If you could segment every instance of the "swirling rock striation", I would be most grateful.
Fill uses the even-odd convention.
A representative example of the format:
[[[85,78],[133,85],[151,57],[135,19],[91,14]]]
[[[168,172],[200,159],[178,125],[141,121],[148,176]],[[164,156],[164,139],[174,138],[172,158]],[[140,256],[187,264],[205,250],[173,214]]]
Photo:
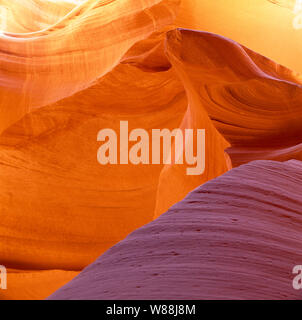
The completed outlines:
[[[0,262],[9,268],[8,290],[0,292],[0,299],[25,299],[44,298],[68,281],[103,253],[134,230],[158,217],[195,188],[221,175],[231,168],[258,159],[285,161],[292,159],[301,159],[301,76],[232,40],[212,33],[174,28],[187,24],[189,18],[191,27],[219,32],[208,19],[216,19],[213,13],[222,1],[202,1],[184,0],[177,19],[179,0],[70,0],[66,1],[38,0],[11,1],[3,0],[7,22],[0,34]],[[187,176],[187,165],[113,165],[101,166],[97,161],[97,151],[100,145],[96,140],[99,129],[110,128],[118,132],[120,120],[129,120],[129,130],[141,127],[150,133],[152,129],[206,129],[205,172],[198,176]],[[260,46],[258,37],[238,37],[237,17],[252,25],[243,30],[254,30],[255,22],[250,18],[260,0],[256,0],[244,7],[247,0],[239,0],[233,8],[226,7],[226,35],[264,54],[272,40],[262,41],[264,48]],[[292,49],[286,58],[279,49],[275,55],[268,55],[299,69],[299,64],[292,64]],[[285,40],[279,21],[276,35]],[[266,1],[264,13],[269,8],[282,9]],[[242,5],[248,13],[240,16]],[[266,15],[258,18],[263,22]]]
[[[301,240],[302,213],[302,161],[292,160],[284,163],[269,161],[255,161],[232,170],[222,176],[207,183],[191,192],[184,200],[175,205],[159,218],[134,232],[104,254],[69,283],[52,295],[48,299],[301,299],[301,293],[293,288],[292,283],[294,276],[291,271],[295,265],[301,264],[302,258]]]

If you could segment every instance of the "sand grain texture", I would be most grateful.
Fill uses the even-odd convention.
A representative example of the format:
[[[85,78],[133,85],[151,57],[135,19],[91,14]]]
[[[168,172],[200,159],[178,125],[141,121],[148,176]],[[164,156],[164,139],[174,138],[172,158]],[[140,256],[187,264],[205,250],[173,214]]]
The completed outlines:
[[[302,250],[300,244],[302,240],[301,228],[302,224],[302,162],[293,160],[283,163],[268,161],[256,161],[232,170],[222,176],[207,183],[191,192],[185,199],[175,205],[159,218],[134,232],[125,239],[109,250],[73,280],[51,296],[50,299],[205,299],[301,299],[301,293],[292,287],[292,268],[302,260]]]
[[[291,11],[266,1],[233,0],[233,7],[225,5],[225,1],[177,0],[84,0],[62,1],[26,0],[18,1],[4,0],[0,3],[5,7],[6,23],[0,35],[0,263],[8,267],[8,290],[0,292],[0,299],[43,299],[65,284],[100,256],[131,233],[155,219],[157,227],[163,213],[186,197],[188,193],[234,168],[255,160],[273,160],[288,163],[283,165],[263,162],[234,171],[235,175],[244,170],[256,175],[267,166],[281,166],[279,178],[272,177],[272,186],[268,183],[263,191],[270,198],[270,189],[282,175],[292,178],[293,163],[299,168],[298,160],[302,160],[302,88],[300,56],[297,40],[301,37],[291,29]],[[152,129],[206,129],[205,172],[198,176],[187,176],[187,165],[100,165],[97,161],[97,135],[100,129],[110,128],[118,132],[121,120],[129,121],[129,130],[142,127],[150,134]],[[285,230],[277,240],[279,248],[287,246],[290,238],[299,236],[285,223],[291,219],[271,221],[259,208],[265,204],[255,201],[255,227],[267,219],[267,228]],[[288,187],[282,181],[285,189],[276,191],[276,201],[285,201],[284,214],[290,216],[292,207],[300,204],[298,184],[292,198],[279,198]],[[227,243],[231,233],[237,239],[248,232],[243,223],[234,231],[220,229],[214,236]],[[209,274],[208,290],[198,298],[217,296],[208,271],[199,267],[199,278],[205,279]],[[249,204],[247,208],[241,206],[242,219],[250,219],[250,206],[254,201],[240,192],[237,199]],[[214,214],[221,223],[231,215],[229,203],[221,202],[219,208],[228,215]],[[279,265],[275,268],[281,268],[281,289],[289,296],[283,275],[284,261]],[[230,188],[236,198],[236,185],[228,184],[219,197],[227,197]],[[253,193],[253,182],[243,175],[247,191]],[[227,268],[235,268],[236,255],[231,257]],[[241,255],[247,248],[236,240]],[[163,239],[173,236],[168,229],[162,235]],[[147,258],[156,259],[154,249]],[[258,290],[265,298],[269,292]],[[213,234],[206,233],[211,244]],[[101,287],[90,294],[103,292]],[[175,270],[180,273],[181,263]],[[197,296],[198,288],[191,292]],[[111,292],[106,298],[118,294]],[[181,27],[203,30],[188,30]],[[214,198],[213,205],[220,201]],[[203,221],[198,208],[198,217]],[[280,63],[297,71],[292,71]],[[294,159],[298,162],[285,162]]]

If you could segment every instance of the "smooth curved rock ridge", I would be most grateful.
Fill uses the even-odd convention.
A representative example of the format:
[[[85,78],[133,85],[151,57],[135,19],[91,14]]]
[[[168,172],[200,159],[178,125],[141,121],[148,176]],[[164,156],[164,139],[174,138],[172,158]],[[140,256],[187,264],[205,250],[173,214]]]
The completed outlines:
[[[0,35],[0,95],[0,221],[0,262],[9,268],[10,287],[0,298],[44,298],[61,286],[108,249],[126,237],[129,233],[156,218],[182,199],[192,190],[232,168],[256,159],[269,159],[284,161],[301,158],[301,76],[229,39],[211,33],[180,29],[175,31],[171,23],[176,15],[178,0],[122,1],[56,1],[50,5],[42,6],[42,0],[25,0],[15,5],[5,0],[12,13],[5,33]],[[187,176],[186,165],[134,165],[102,166],[97,163],[96,154],[100,145],[96,140],[98,130],[110,127],[118,132],[120,120],[129,120],[129,129],[142,128],[150,132],[154,128],[206,129],[206,170],[201,176]]]
[[[301,126],[302,116],[301,104],[302,100],[302,84],[291,70],[281,66],[262,56],[224,37],[207,33],[181,29],[168,33],[167,52],[170,60],[185,85],[189,99],[192,95],[192,104],[199,103],[196,108],[204,107],[218,130],[233,147],[258,148],[288,148],[300,144],[302,140]],[[188,46],[192,50],[185,50]]]
[[[167,51],[170,60],[177,71],[187,90],[187,95],[195,99],[198,95],[200,106],[204,107],[220,133],[235,147],[247,146],[252,147],[287,147],[299,144],[302,140],[302,134],[300,128],[302,117],[301,103],[302,99],[302,82],[298,81],[291,71],[252,51],[229,39],[209,33],[181,29],[168,32]]]
[[[181,127],[205,128],[208,136],[206,154],[207,175],[188,179],[184,169],[177,166],[164,167],[159,182],[157,202],[154,217],[157,217],[168,209],[174,203],[181,200],[192,188],[201,184],[233,167],[255,160],[262,159],[282,161],[293,159],[301,159],[302,155],[301,143],[302,139],[301,127],[302,119],[302,83],[296,73],[241,45],[230,39],[212,33],[182,29],[168,31],[165,46],[165,51],[169,61],[183,84],[188,101],[188,107]],[[225,138],[218,137],[216,130]]]
[[[149,118],[149,126],[174,128],[178,126],[184,111],[186,98],[181,84],[171,71],[166,73],[148,74],[143,82],[144,72],[127,65],[119,65],[119,61],[133,44],[137,44],[128,58],[148,50],[138,43],[157,30],[156,36],[161,37],[162,27],[166,28],[173,21],[179,1],[98,1],[56,1],[46,5],[46,1],[28,0],[16,3],[5,1],[9,18],[5,34],[0,34],[0,44],[1,83],[0,151],[1,165],[0,209],[1,215],[1,262],[8,267],[10,284],[8,290],[1,292],[1,299],[43,299],[99,256],[103,252],[138,227],[152,220],[155,202],[157,178],[162,166],[148,168],[127,167],[125,171],[114,167],[104,169],[96,162],[96,152],[99,146],[96,141],[97,132],[104,127],[116,128],[119,120],[131,116],[134,127],[144,125],[144,116]],[[140,108],[136,99],[141,99],[142,111],[133,116],[134,107]],[[158,45],[159,41],[151,39],[151,47]],[[120,69],[107,75],[117,64]],[[128,92],[128,96],[117,92]],[[156,65],[161,64],[156,57]],[[159,55],[164,56],[162,48]],[[150,61],[146,61],[150,70]]]
[[[121,64],[92,87],[52,105],[27,114],[24,118],[5,131],[0,138],[0,160],[2,225],[6,226],[1,230],[2,237],[8,240],[0,243],[0,260],[10,268],[80,270],[96,259],[99,255],[126,236],[132,231],[152,220],[155,206],[158,181],[163,165],[100,165],[97,161],[97,151],[101,144],[96,139],[99,130],[103,128],[111,128],[119,132],[120,121],[127,119],[129,123],[129,131],[135,128],[144,128],[149,131],[153,128],[177,128],[181,122],[185,111],[187,101],[182,85],[172,69],[165,72],[152,73],[143,71],[127,64]],[[118,96],[116,92],[125,92]]]
[[[270,299],[301,299],[300,292],[293,289],[292,282],[293,278],[292,271],[294,266],[301,263],[302,257],[301,240],[302,212],[302,161],[293,160],[283,163],[268,161],[257,161],[238,167],[192,191],[184,200],[175,205],[159,218],[134,232],[105,253],[91,265],[84,269],[76,278],[48,298],[50,299]]]
[[[136,42],[146,38],[155,31],[172,22],[176,15],[178,0],[142,0],[112,1],[86,0],[73,8],[70,12],[53,24],[40,31],[25,33],[0,33],[0,77],[2,84],[0,91],[1,96],[0,113],[0,133],[27,113],[33,110],[60,100],[88,87],[96,80],[114,68],[122,57]],[[46,6],[44,10],[50,10]],[[62,2],[62,6],[66,5]]]
[[[206,31],[224,36],[233,40],[269,58],[274,61],[302,74],[302,62],[299,58],[302,54],[302,48],[299,44],[301,41],[301,29],[295,29],[293,25],[293,21],[295,17],[294,8],[296,0],[232,0],[231,2],[224,0],[217,0],[213,1],[203,0],[182,0],[178,16],[176,22],[177,26],[190,29]],[[279,2],[277,4],[271,2]]]
[[[87,0],[64,0],[60,1],[52,0],[24,0],[20,1],[2,0],[1,3],[1,9],[5,9],[5,23],[0,24],[2,25],[1,32],[6,34],[24,34],[37,32],[44,30],[57,23],[73,11],[79,5],[85,2]]]

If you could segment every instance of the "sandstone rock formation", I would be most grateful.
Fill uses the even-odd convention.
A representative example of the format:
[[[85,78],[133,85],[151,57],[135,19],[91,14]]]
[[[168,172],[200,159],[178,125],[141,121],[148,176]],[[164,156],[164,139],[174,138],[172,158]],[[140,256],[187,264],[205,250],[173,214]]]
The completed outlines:
[[[201,299],[301,299],[301,293],[292,287],[292,269],[302,258],[302,250],[300,244],[302,240],[301,228],[302,224],[302,165],[300,161],[293,160],[283,163],[268,161],[256,161],[232,170],[222,176],[195,189],[182,201],[176,204],[158,219],[135,231],[125,239],[110,249],[69,283],[52,295],[49,299]]]
[[[2,0],[3,21],[0,37],[0,263],[8,267],[8,290],[0,292],[0,299],[43,299],[77,275],[80,271],[133,231],[159,217],[194,189],[236,167],[254,160],[302,160],[301,106],[302,98],[301,76],[295,71],[302,71],[301,59],[297,59],[300,47],[296,46],[297,34],[289,28],[292,16],[290,10],[275,5],[266,0],[234,1],[232,9],[221,1],[181,0],[59,0],[28,0],[20,1]],[[143,127],[149,134],[152,129],[206,129],[205,172],[201,175],[189,177],[186,173],[186,165],[171,164],[149,165],[101,165],[97,162],[98,136],[99,129],[110,128],[118,131],[121,120],[129,120],[129,130]],[[263,162],[244,170],[261,172],[259,165],[270,166],[271,162]],[[290,162],[280,167],[291,172],[294,163],[299,168],[299,162]],[[188,30],[181,27],[204,30],[200,31]],[[224,24],[219,23],[223,14]]]

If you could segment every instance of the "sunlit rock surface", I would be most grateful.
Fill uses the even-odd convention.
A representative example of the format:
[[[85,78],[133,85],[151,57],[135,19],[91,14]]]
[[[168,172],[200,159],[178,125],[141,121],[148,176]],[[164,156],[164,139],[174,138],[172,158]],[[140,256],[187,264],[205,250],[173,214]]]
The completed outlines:
[[[301,235],[302,221],[302,162],[292,160],[284,163],[269,161],[256,161],[232,170],[222,176],[207,183],[191,192],[184,200],[175,205],[159,218],[134,232],[108,251],[68,284],[52,295],[49,299],[273,299],[301,299],[301,293],[292,287],[292,269],[302,258]]]
[[[285,68],[233,41],[215,34],[185,30],[175,30],[169,32],[167,36],[167,49],[168,57],[185,86],[191,107],[199,110],[204,108],[217,129],[232,146],[226,150],[233,161],[233,166],[257,159],[284,159],[293,157],[301,159],[302,155],[302,133],[301,129],[302,117],[302,88],[301,83],[293,72]]]
[[[30,32],[11,27],[13,32],[3,34],[0,38],[0,47],[1,53],[0,62],[2,86],[0,92],[1,96],[0,115],[0,132],[29,112],[69,96],[90,86],[96,80],[112,69],[131,46],[143,39],[159,28],[173,21],[175,17],[175,6],[179,0],[109,1],[87,0],[82,1],[66,14],[62,14],[66,5],[70,8],[70,3],[65,1],[57,2],[57,9],[60,13],[52,23],[43,28]],[[19,18],[19,7],[31,11],[30,7],[26,8],[26,2],[22,5],[9,2],[8,7],[12,6],[12,18],[15,23]],[[30,26],[26,29],[34,30],[38,28],[31,25],[37,23],[42,24],[41,20],[35,23],[34,17],[24,12],[22,16],[24,20],[23,24]],[[45,5],[40,8],[42,16],[53,13],[52,6]],[[32,5],[32,1],[27,1],[28,6]],[[38,0],[36,7],[43,1]],[[11,15],[7,14],[8,22]]]
[[[232,39],[269,58],[298,72],[302,73],[302,60],[298,58],[302,55],[302,47],[300,46],[302,29],[296,31],[293,27],[293,21],[295,17],[293,10],[296,0],[217,0],[213,1],[205,0],[182,0],[178,17],[176,22],[178,26],[186,28],[206,31],[218,34]],[[273,3],[278,1],[281,5]]]
[[[6,19],[0,35],[0,263],[8,268],[8,290],[0,291],[0,299],[43,299],[69,281],[88,265],[130,233],[158,217],[196,188],[237,166],[259,159],[286,161],[291,159],[302,160],[301,149],[302,96],[300,75],[255,52],[259,52],[297,71],[302,71],[297,43],[297,34],[289,29],[291,11],[266,1],[233,1],[232,8],[221,1],[165,0],[132,0],[116,1],[86,0],[50,1],[34,0],[14,1],[2,0]],[[187,176],[187,165],[113,165],[101,166],[97,161],[97,151],[100,145],[96,138],[100,129],[109,128],[118,131],[121,120],[129,120],[129,130],[141,127],[150,133],[152,129],[206,129],[205,172],[200,176]],[[263,25],[270,9],[273,17],[262,30],[260,39],[258,30]],[[282,11],[285,20],[277,24],[276,19]],[[205,30],[210,32],[188,30],[176,27],[182,27]],[[278,50],[281,43],[287,50]],[[280,37],[280,43],[272,35]]]

